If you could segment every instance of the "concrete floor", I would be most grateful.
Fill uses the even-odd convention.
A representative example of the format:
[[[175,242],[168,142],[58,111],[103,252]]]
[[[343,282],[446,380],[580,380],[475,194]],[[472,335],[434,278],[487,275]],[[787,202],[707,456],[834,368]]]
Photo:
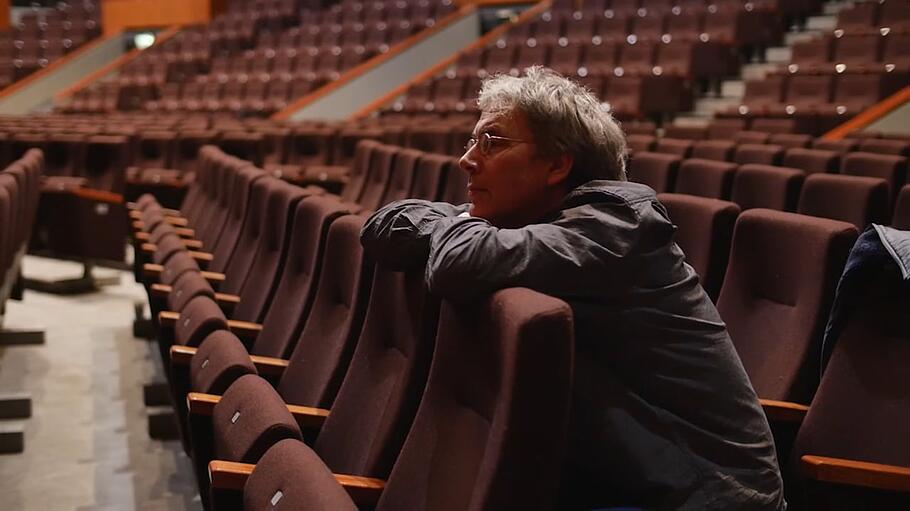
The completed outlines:
[[[133,303],[146,300],[144,292],[129,273],[96,268],[95,273],[105,276],[120,275],[120,284],[90,294],[68,297],[26,291],[24,302],[8,301],[4,327],[12,329],[45,329],[45,345],[0,348],[0,393],[25,392],[32,395],[33,417],[19,422],[25,426],[25,452],[17,455],[0,455],[0,510],[166,510],[201,509],[189,461],[177,441],[163,442],[148,438],[142,386],[160,372],[153,344],[132,337]],[[23,269],[29,277],[80,276],[81,266],[73,263],[27,256]]]

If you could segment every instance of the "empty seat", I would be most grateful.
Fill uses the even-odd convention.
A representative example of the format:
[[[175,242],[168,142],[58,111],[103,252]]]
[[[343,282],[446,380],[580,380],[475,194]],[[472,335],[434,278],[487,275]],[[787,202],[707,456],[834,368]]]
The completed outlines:
[[[409,197],[409,193],[412,187],[418,162],[424,153],[420,151],[412,149],[400,149],[396,156],[393,168],[390,175],[388,187],[382,199],[382,204],[387,204],[391,202],[404,199]]]
[[[736,143],[729,140],[700,140],[695,143],[692,148],[691,157],[696,158],[720,161],[731,161],[736,147]]]
[[[787,150],[783,157],[782,164],[785,167],[790,167],[799,169],[808,174],[820,172],[837,172],[840,166],[840,154],[836,152],[818,149],[791,148]]]
[[[451,161],[450,157],[432,154],[424,154],[418,163],[412,188],[408,197],[434,201],[439,197],[444,177],[445,170]]]
[[[534,410],[538,402],[565,403],[569,398],[572,353],[571,312],[563,302],[523,289],[502,290],[481,304],[447,305],[442,313],[434,362],[425,393],[407,439],[376,506],[377,511],[402,509],[425,510],[444,508],[467,509],[473,506],[485,509],[551,507],[555,502],[569,407],[562,407],[542,419]],[[303,444],[283,443],[268,452],[246,483],[244,502],[247,509],[268,509],[279,493],[293,509],[319,501],[323,509],[354,509],[358,508],[332,476],[333,462],[315,457]],[[281,481],[304,478],[308,481],[291,489]],[[525,453],[532,449],[541,465],[527,463]],[[447,451],[440,456],[427,456],[428,452],[442,448]],[[465,370],[476,376],[464,379]],[[476,359],[488,362],[478,366]]]
[[[892,220],[892,226],[898,229],[905,230],[910,230],[910,185],[905,185],[900,191],[897,198],[894,213]]]
[[[821,138],[816,138],[812,144],[812,148],[832,151],[840,153],[845,153],[857,150],[859,141],[852,139],[845,139],[833,140]]]
[[[889,186],[886,181],[880,178],[825,174],[817,173],[806,178],[799,200],[798,212],[803,214],[839,220],[853,224],[860,231],[864,230],[869,223],[887,224],[890,220],[891,215]]]
[[[808,148],[812,140],[811,135],[787,133],[772,133],[768,140],[768,144],[774,144],[779,145],[785,148]]]
[[[906,182],[908,161],[905,157],[899,156],[874,154],[862,152],[854,152],[844,156],[841,169],[842,174],[850,175],[872,177],[884,179],[887,183],[891,194],[896,194],[900,187]]]
[[[626,136],[626,140],[628,148],[635,152],[644,151],[652,151],[656,143],[656,137],[652,135],[640,134],[630,134]]]
[[[637,152],[629,164],[629,180],[648,185],[658,193],[670,192],[674,189],[677,171],[682,160],[680,157],[669,154],[664,154],[653,152]]]
[[[773,144],[740,144],[736,149],[734,153],[733,161],[741,165],[751,163],[769,165],[777,165],[780,163],[784,153],[784,149],[782,146]]]
[[[894,155],[907,157],[910,156],[910,143],[905,141],[885,139],[875,138],[866,138],[861,141],[859,145],[859,150],[863,152]]]
[[[675,193],[699,196],[709,198],[728,200],[731,194],[734,178],[738,165],[733,163],[691,158],[683,161],[679,168],[674,189]]]
[[[817,386],[820,367],[821,343],[837,280],[858,233],[853,226],[843,222],[763,209],[745,210],[738,218],[734,232],[730,260],[717,305],[752,384],[760,398],[809,403]]]
[[[699,281],[712,300],[716,300],[722,284],[727,264],[735,221],[741,210],[736,204],[725,201],[672,193],[658,194],[659,201],[667,207],[671,221],[678,227],[674,239],[685,254],[687,263],[693,267],[699,276]]]
[[[731,200],[740,206],[744,210],[755,208],[762,208],[783,211],[796,211],[802,185],[806,175],[801,169],[755,164],[746,164],[738,168],[734,179]]]
[[[658,153],[674,155],[683,158],[689,157],[693,146],[693,141],[684,139],[659,138],[655,146],[654,152]]]
[[[379,144],[372,149],[369,167],[369,171],[366,178],[363,191],[358,202],[365,210],[377,210],[382,204],[382,199],[388,186],[397,150],[394,146]]]

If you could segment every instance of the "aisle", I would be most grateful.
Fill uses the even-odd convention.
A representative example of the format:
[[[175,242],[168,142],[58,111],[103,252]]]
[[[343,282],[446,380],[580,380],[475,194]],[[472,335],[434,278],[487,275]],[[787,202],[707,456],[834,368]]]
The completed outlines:
[[[165,510],[200,509],[189,461],[176,441],[162,442],[148,439],[146,413],[142,400],[142,386],[157,370],[151,343],[131,337],[133,302],[144,299],[144,292],[129,273],[96,268],[98,275],[121,275],[120,285],[108,287],[97,293],[71,297],[64,297],[27,291],[23,302],[8,302],[5,324],[7,328],[45,328],[46,345],[0,348],[0,392],[28,392],[33,398],[33,416],[25,421],[25,453],[17,455],[0,455],[0,509],[20,510]],[[28,256],[24,269],[28,276],[76,276],[82,271],[78,264]]]

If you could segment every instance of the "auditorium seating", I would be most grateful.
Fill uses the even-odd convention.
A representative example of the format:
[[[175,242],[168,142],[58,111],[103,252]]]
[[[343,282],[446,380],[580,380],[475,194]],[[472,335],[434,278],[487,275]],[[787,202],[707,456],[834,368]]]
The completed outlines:
[[[283,500],[291,507],[320,503],[320,509],[358,509],[358,505],[386,509],[465,509],[475,505],[482,508],[537,507],[549,508],[556,503],[560,459],[568,423],[568,402],[571,378],[572,342],[571,315],[567,304],[525,289],[506,289],[479,303],[463,304],[445,303],[441,312],[432,365],[420,405],[393,469],[374,483],[377,490],[360,502],[352,501],[332,473],[354,474],[358,472],[341,468],[316,445],[312,449],[293,439],[274,444],[254,468],[215,461],[210,466],[215,492],[227,496],[243,489],[244,509],[265,509]],[[537,411],[541,402],[562,403],[543,417]],[[527,464],[524,454],[532,448],[539,463]],[[291,479],[305,481],[290,488],[281,483]],[[230,475],[239,468],[246,475],[240,480]],[[323,427],[328,429],[334,410]]]
[[[853,225],[843,222],[763,209],[750,209],[742,213],[736,222],[729,263],[717,303],[718,310],[724,320],[737,351],[759,397],[765,399],[791,401],[805,404],[810,402],[817,386],[822,337],[838,279],[858,232]]]

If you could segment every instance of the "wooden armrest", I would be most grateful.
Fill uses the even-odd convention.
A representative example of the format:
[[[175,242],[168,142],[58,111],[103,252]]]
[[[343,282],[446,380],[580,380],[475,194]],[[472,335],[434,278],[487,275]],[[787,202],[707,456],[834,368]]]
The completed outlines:
[[[272,376],[280,378],[289,364],[288,360],[270,357],[251,355],[250,358],[260,375],[267,376]]]
[[[169,294],[172,290],[172,286],[156,283],[151,285],[150,291],[152,296],[160,298],[167,298]]]
[[[123,195],[104,190],[80,187],[73,190],[73,194],[78,197],[92,201],[101,202],[112,204],[123,204],[124,200]]]
[[[242,491],[256,465],[250,464],[224,461],[220,460],[214,460],[209,463],[209,475],[212,489]],[[385,481],[373,478],[340,474],[333,474],[336,481],[344,488],[359,507],[372,507],[377,503],[385,485]]]
[[[262,329],[262,325],[260,324],[250,322],[233,320],[228,320],[228,326],[231,332],[238,336],[239,338],[249,340],[255,340],[259,333]]]
[[[769,421],[801,423],[809,408],[808,406],[796,403],[763,399],[759,399],[760,402]]]
[[[179,312],[169,311],[161,311],[159,314],[159,322],[160,326],[165,327],[175,327],[180,316]]]
[[[129,210],[128,214],[130,219],[135,220],[140,220],[142,217],[142,212],[135,209],[133,209],[135,205],[134,203],[127,203],[127,207]]]
[[[148,277],[153,278],[159,278],[164,269],[162,265],[151,263],[144,263],[143,266],[143,274]]]
[[[169,223],[174,226],[181,227],[188,227],[188,222],[185,218],[179,217],[169,216],[165,216],[165,220]]]
[[[134,237],[138,240],[142,242],[144,243],[142,244],[149,242],[150,238],[150,234],[146,232],[142,231],[139,231],[134,233]]]
[[[242,491],[255,466],[256,465],[250,464],[216,460],[212,460],[209,464],[208,470],[212,489]]]
[[[213,261],[213,254],[206,252],[191,250],[189,250],[189,255],[194,259],[198,261],[206,262],[207,263]]]
[[[269,357],[251,355],[250,358],[260,375],[269,376],[275,376],[280,378],[289,363],[287,360]],[[170,349],[170,358],[173,364],[187,366],[191,363],[191,359],[197,353],[198,348],[180,345],[172,345]]]
[[[384,480],[359,476],[339,474],[333,474],[337,482],[344,488],[358,507],[374,508],[377,503],[386,484]]]
[[[164,215],[176,217],[182,217],[182,213],[178,210],[167,208],[162,208],[162,210],[161,210]]]
[[[317,430],[321,427],[330,412],[329,410],[295,405],[286,405],[288,410],[302,429]],[[204,416],[211,416],[216,405],[220,402],[221,396],[194,392],[189,392],[186,399],[188,411],[192,414]]]
[[[195,233],[194,229],[188,228],[175,228],[174,230],[177,235],[181,237],[188,238],[195,238]]]
[[[145,230],[145,226],[144,222],[140,220],[137,220],[132,222],[132,226],[135,231],[143,231]]]
[[[199,349],[194,347],[179,345],[174,344],[170,348],[170,360],[174,365],[189,366],[193,357]]]
[[[807,455],[801,457],[801,469],[807,476],[819,481],[903,492],[910,492],[910,467],[906,467],[819,456]]]
[[[188,250],[189,255],[195,260],[207,263],[213,261],[213,254],[206,252],[194,250],[189,250],[192,248],[201,248],[201,242],[194,240],[189,241],[184,241],[184,245]],[[154,254],[157,249],[157,245],[150,243],[144,243],[140,246],[142,251],[149,254]]]

